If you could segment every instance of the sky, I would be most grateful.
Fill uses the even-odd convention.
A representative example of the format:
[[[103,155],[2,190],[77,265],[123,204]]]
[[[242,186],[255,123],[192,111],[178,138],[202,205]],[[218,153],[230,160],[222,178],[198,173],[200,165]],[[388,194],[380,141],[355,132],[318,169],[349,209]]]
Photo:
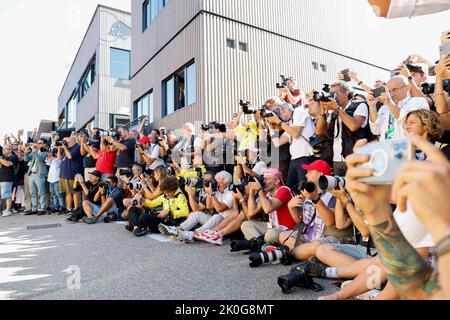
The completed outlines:
[[[131,0],[0,0],[0,25],[2,45],[0,52],[0,138],[7,133],[17,133],[18,129],[32,130],[38,126],[41,119],[57,120],[57,98],[98,3],[128,11],[131,11]],[[367,40],[379,42],[381,47],[390,49],[377,52],[377,61],[387,61],[382,66],[391,67],[388,62],[392,62],[392,67],[402,61],[411,53],[420,53],[431,59],[437,60],[441,32],[450,28],[450,11],[422,17],[388,20],[368,14],[366,25],[361,27],[367,29]],[[401,44],[397,43],[400,36],[403,40]],[[384,32],[389,29],[397,32]],[[367,5],[367,12],[372,11]],[[348,0],[352,1],[366,1],[364,0]]]

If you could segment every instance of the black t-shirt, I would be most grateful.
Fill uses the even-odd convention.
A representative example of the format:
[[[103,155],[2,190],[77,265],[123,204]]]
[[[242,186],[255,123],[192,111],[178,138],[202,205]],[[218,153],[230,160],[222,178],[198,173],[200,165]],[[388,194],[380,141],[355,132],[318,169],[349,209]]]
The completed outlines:
[[[125,152],[119,151],[117,151],[117,155],[115,163],[115,167],[118,168],[127,168],[131,167],[134,162],[135,156],[135,148],[136,142],[134,139],[130,138],[128,139],[119,141],[119,142],[127,147],[127,149]]]
[[[15,176],[15,166],[17,166],[18,162],[18,157],[14,154],[12,154],[8,156],[2,156],[5,161],[13,162],[13,166],[9,167],[4,166],[0,164],[0,182],[14,182]]]
[[[122,188],[117,187],[109,192],[108,198],[112,198],[114,200],[115,204],[119,211],[119,216],[122,211],[123,211],[123,207],[124,191]]]
[[[101,205],[101,197],[99,197],[99,199],[96,203],[94,200],[95,196],[97,193],[99,189],[98,183],[97,185],[93,185],[90,181],[86,181],[88,182],[85,182],[87,189],[89,190],[88,195],[85,199],[92,203],[93,203],[96,205]],[[78,184],[74,191],[78,192],[82,192],[83,190],[80,184]]]
[[[450,130],[446,130],[444,133],[444,134],[440,140],[439,138],[439,141],[446,144],[450,144]]]
[[[87,154],[83,159],[83,167],[86,168],[95,168],[97,160],[92,157],[91,155]]]

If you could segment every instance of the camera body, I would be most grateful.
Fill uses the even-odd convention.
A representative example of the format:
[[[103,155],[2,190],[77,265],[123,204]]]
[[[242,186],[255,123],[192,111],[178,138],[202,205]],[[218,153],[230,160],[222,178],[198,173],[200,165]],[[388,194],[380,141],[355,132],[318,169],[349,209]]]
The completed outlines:
[[[258,109],[252,106],[250,102],[248,101],[246,101],[240,100],[240,106],[241,106],[244,113],[244,114],[249,115],[256,114],[258,111]]]
[[[376,98],[380,97],[382,93],[385,93],[385,89],[384,87],[380,87],[380,88],[373,89],[372,92],[373,97]]]
[[[366,178],[360,179],[361,182],[371,185],[388,185],[393,183],[396,175],[406,164],[410,160],[414,159],[415,155],[415,149],[409,139],[398,139],[396,140],[390,140],[379,143],[372,143],[357,149],[354,153],[362,154],[370,156],[370,160],[366,163],[361,165],[360,168],[367,169],[371,169],[374,171],[373,176]]]
[[[127,168],[128,169],[119,169],[119,175],[121,176],[125,176],[129,177],[132,176],[132,170]]]
[[[210,181],[206,180],[204,181],[203,182],[203,186],[204,188],[208,188],[211,187],[213,192],[217,192],[218,190],[218,185],[216,180],[212,180]]]
[[[305,191],[309,193],[314,193],[317,189],[317,188],[314,182],[308,181],[303,181],[303,182],[299,184],[298,190],[301,191]]]
[[[289,274],[282,276],[278,277],[278,285],[281,287],[283,294],[289,294],[294,287],[298,287],[312,290],[318,292],[323,290],[323,287],[317,284],[313,281],[313,277],[309,275],[310,271],[308,264],[303,262],[297,265],[292,268]]]
[[[56,147],[60,147],[65,146],[67,147],[67,142],[65,141],[57,141],[55,144]]]
[[[319,92],[315,91],[313,94],[313,100],[320,103],[321,102],[330,102],[332,98],[333,99],[336,100],[337,98],[337,94],[332,92],[328,92],[322,91],[324,92]]]

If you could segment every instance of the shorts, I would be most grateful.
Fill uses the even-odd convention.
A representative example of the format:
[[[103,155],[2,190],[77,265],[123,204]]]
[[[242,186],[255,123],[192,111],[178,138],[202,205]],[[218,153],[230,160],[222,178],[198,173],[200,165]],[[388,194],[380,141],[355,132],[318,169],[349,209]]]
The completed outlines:
[[[119,216],[119,211],[116,205],[114,204],[108,211],[103,214],[103,216],[109,215],[110,214],[114,214],[115,218],[118,218]],[[97,215],[100,211],[101,207],[94,204],[92,213],[95,215]]]
[[[338,244],[333,244],[330,246],[334,247],[341,252],[358,260],[360,260],[373,257],[371,255],[375,254],[376,253],[376,249],[371,247],[371,251],[369,256],[367,253],[367,247],[360,245]]]
[[[0,182],[0,199],[11,199],[12,197],[13,186],[13,182]]]
[[[290,237],[294,239],[296,239],[295,246],[302,244],[314,242],[316,241],[321,243],[322,244],[340,244],[343,240],[333,236],[327,236],[323,238],[319,238],[312,241],[307,240],[305,236],[305,235],[302,234],[299,238],[298,235],[298,231],[297,229]]]
[[[64,179],[61,178],[59,182],[60,189],[60,193],[72,194],[76,192],[73,189],[74,180]]]

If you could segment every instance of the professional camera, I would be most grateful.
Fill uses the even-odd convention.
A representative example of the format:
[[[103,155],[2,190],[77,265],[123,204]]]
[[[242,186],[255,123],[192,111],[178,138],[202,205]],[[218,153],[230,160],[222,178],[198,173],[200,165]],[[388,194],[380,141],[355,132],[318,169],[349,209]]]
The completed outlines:
[[[281,114],[279,110],[268,110],[266,106],[263,106],[260,111],[260,114],[262,118],[270,118],[274,116],[276,116],[281,120],[283,121],[281,117]]]
[[[277,89],[281,89],[287,87],[288,87],[287,82],[289,79],[284,75],[282,74],[279,76],[282,81],[282,82],[276,84]]]
[[[254,177],[253,179],[255,182],[259,182],[262,188],[265,189],[265,185],[266,187],[265,183],[264,176],[256,176],[258,177]]]
[[[218,189],[218,185],[216,180],[205,180],[203,183],[203,187],[206,188],[207,188],[211,187],[213,192],[216,192]]]
[[[298,189],[300,191],[305,191],[309,193],[314,193],[316,190],[317,189],[315,184],[312,182],[308,181],[304,181],[300,183]]]
[[[332,98],[333,99],[337,100],[337,94],[332,92],[320,92],[314,91],[313,96],[313,100],[317,102],[330,102]]]
[[[409,161],[415,159],[415,149],[410,140],[406,138],[405,139],[389,140],[379,143],[371,143],[355,150],[355,153],[362,154],[370,156],[370,160],[366,163],[362,164],[360,168],[373,170],[373,176],[366,178],[360,179],[361,182],[373,185],[389,185],[393,183],[396,175],[407,163]]]
[[[126,177],[132,176],[132,170],[128,168],[124,169],[119,169],[119,175],[122,176],[128,176]]]
[[[380,97],[382,93],[385,93],[385,89],[384,87],[380,87],[380,88],[373,89],[372,92],[373,97],[376,98]]]
[[[181,177],[179,180],[180,185],[185,186],[187,186],[199,189],[203,187],[203,181],[202,179],[194,178],[187,178]]]
[[[339,183],[343,183],[342,184],[345,189],[346,185],[346,180],[344,177],[332,176],[321,176],[319,179],[319,186],[321,190],[340,190]]]
[[[209,123],[208,125],[203,124],[202,126],[201,124],[201,130],[206,132],[210,131],[210,127]]]
[[[111,137],[115,140],[120,140],[120,132],[119,134],[118,130],[113,130],[109,131],[103,131],[99,132],[100,137]]]
[[[244,102],[243,100],[240,100],[240,106],[241,106],[244,113],[244,114],[249,115],[256,114],[258,111],[258,109],[254,107],[253,107],[249,101]]]
[[[142,183],[138,182],[133,182],[128,185],[128,188],[131,190],[142,190],[143,188],[143,187]]]
[[[312,290],[318,292],[323,290],[322,286],[314,282],[313,278],[310,274],[310,268],[308,262],[304,262],[297,265],[292,268],[289,274],[282,276],[278,277],[278,285],[281,287],[283,294],[289,294],[294,287],[298,287]]]
[[[67,146],[67,142],[65,141],[57,141],[55,144],[56,148],[57,147]]]
[[[98,187],[100,188],[104,188],[107,184],[105,182],[101,181],[98,183]]]
[[[435,89],[436,85],[433,83],[434,84],[427,83],[423,83],[422,86],[422,92],[426,95],[431,95],[435,93]],[[450,94],[450,81],[448,78],[447,80],[443,80],[443,87],[444,91]]]
[[[236,252],[243,251],[247,250],[251,252],[256,252],[260,251],[265,242],[264,240],[264,236],[263,236],[249,240],[235,240],[231,241],[230,245],[231,247],[231,252]]]
[[[250,267],[255,268],[263,264],[273,262],[279,260],[283,265],[287,266],[292,264],[292,258],[290,254],[290,250],[287,246],[279,246],[278,250],[276,250],[269,252],[261,251],[263,252],[257,252],[251,253],[249,257],[250,263]]]
[[[235,194],[239,190],[240,193],[243,194],[245,193],[245,188],[248,184],[247,182],[243,181],[242,183],[238,185],[232,184],[230,185],[229,190],[234,192]]]

